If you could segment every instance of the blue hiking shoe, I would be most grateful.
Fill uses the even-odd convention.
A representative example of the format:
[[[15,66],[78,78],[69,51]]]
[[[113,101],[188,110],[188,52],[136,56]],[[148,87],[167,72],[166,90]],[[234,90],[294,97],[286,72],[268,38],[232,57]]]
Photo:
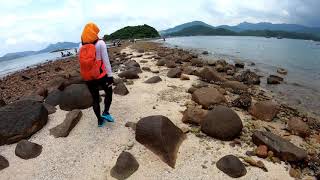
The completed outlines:
[[[100,116],[106,121],[109,122],[114,122],[114,119],[110,114],[104,113]]]
[[[107,124],[106,123],[104,120],[100,123],[99,121],[98,123],[98,127],[103,127]]]

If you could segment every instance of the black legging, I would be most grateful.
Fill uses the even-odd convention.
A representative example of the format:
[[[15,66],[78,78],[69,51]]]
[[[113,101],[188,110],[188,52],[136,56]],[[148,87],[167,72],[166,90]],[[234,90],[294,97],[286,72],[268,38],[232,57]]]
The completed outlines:
[[[113,81],[112,77],[108,77],[106,76],[102,78],[97,80],[87,81],[86,83],[91,94],[93,99],[93,109],[96,116],[98,120],[98,124],[102,122],[100,106],[100,102],[99,87],[100,87],[105,91],[105,95],[104,104],[105,104],[104,113],[109,113],[110,105],[111,107],[112,97],[112,85]]]

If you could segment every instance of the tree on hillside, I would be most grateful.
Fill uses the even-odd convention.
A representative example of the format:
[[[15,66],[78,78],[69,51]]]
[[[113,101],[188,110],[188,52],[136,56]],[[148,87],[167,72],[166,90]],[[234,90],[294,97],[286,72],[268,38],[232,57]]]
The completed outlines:
[[[144,24],[145,25],[133,26],[128,26],[118,30],[113,33],[109,35],[105,35],[104,38],[105,41],[119,39],[130,39],[149,38],[153,38],[160,37],[160,36],[157,30],[154,28],[148,25]]]

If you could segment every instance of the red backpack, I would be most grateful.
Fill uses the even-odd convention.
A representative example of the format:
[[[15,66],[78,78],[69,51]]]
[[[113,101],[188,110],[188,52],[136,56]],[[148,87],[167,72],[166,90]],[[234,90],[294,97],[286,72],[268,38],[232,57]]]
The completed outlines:
[[[80,69],[80,73],[83,79],[83,80],[87,81],[99,79],[105,76],[107,73],[102,60],[97,60],[96,57],[96,49],[94,44],[85,44],[80,48],[79,55]]]

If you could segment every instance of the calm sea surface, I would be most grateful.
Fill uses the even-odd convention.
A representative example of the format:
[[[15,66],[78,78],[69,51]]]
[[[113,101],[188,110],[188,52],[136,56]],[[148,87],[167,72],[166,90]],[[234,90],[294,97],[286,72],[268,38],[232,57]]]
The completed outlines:
[[[280,95],[279,97],[291,104],[312,111],[313,113],[320,114],[320,46],[319,42],[308,41],[304,40],[281,39],[257,37],[244,37],[222,36],[194,36],[192,37],[186,37],[170,38],[166,39],[166,44],[170,46],[178,46],[182,48],[189,49],[200,52],[204,50],[209,51],[210,55],[208,55],[214,59],[218,59],[223,58],[231,62],[234,60],[241,60],[248,63],[253,62],[257,65],[253,67],[249,67],[259,74],[263,76],[262,81],[262,86]],[[266,77],[271,74],[277,74],[276,71],[278,67],[284,68],[288,71],[288,75],[283,77],[285,78],[285,82],[280,85],[266,85]]]
[[[37,65],[38,64],[43,63],[50,60],[54,60],[61,59],[61,52],[56,52],[52,53],[45,53],[34,55],[28,56],[10,60],[0,61],[0,78],[4,76],[19,70],[25,69],[25,68]],[[70,50],[70,52],[74,54],[74,50]],[[62,51],[65,53],[68,51]]]

